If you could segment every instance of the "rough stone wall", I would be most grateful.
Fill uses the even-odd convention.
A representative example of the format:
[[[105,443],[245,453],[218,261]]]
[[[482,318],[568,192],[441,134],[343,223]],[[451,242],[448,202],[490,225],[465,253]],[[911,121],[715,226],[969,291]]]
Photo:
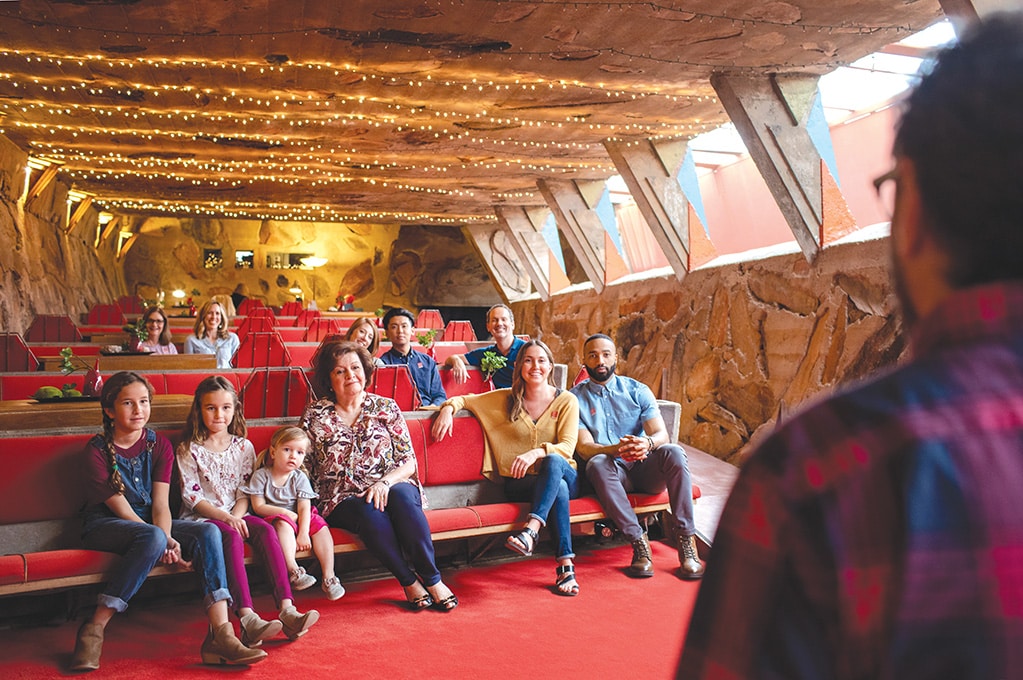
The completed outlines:
[[[24,189],[27,154],[0,135],[0,331],[25,332],[37,314],[67,314],[76,320],[95,303],[113,301],[126,291],[121,267],[116,261],[116,238],[110,237],[95,249],[94,244],[98,228],[96,211],[90,211],[69,235],[65,233],[68,186],[57,179],[26,207],[19,200]]]
[[[589,290],[555,296],[547,302],[530,301],[514,304],[518,331],[541,337],[551,348],[558,362],[568,362],[570,380],[582,369],[581,343],[590,333],[603,332],[614,338],[619,350],[619,372],[649,384],[657,396],[682,403],[680,439],[724,459],[738,464],[749,447],[770,431],[780,414],[782,418],[806,400],[895,362],[904,350],[893,291],[888,280],[887,239],[838,245],[825,250],[812,266],[798,253],[692,271],[681,283],[671,276],[608,286],[600,297]]]
[[[289,290],[296,281],[301,286],[306,302],[315,298],[321,310],[333,306],[339,292],[355,296],[355,306],[371,313],[383,305],[415,307],[465,303],[483,294],[495,297],[493,284],[472,249],[457,229],[424,227],[201,219],[149,218],[139,225],[140,237],[125,259],[125,276],[129,289],[145,298],[155,298],[161,289],[166,294],[175,289],[198,290],[201,301],[215,294],[232,292],[239,283],[245,283],[251,295],[276,306],[295,298]],[[267,268],[266,261],[276,253],[307,253],[328,259],[326,264],[314,270]],[[234,267],[235,250],[252,250],[255,264],[251,269]],[[203,254],[205,249],[220,249],[224,260],[220,267],[206,268]]]

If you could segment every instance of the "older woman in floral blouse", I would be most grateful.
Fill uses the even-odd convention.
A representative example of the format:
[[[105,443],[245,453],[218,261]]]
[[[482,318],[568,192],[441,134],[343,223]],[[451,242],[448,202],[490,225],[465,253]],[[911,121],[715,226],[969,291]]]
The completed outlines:
[[[320,500],[320,513],[329,524],[356,533],[368,548],[398,580],[412,609],[421,610],[432,606],[448,612],[459,602],[443,582],[436,564],[430,530],[423,511],[423,496],[408,428],[397,405],[393,400],[366,392],[365,387],[374,369],[372,358],[361,345],[341,340],[330,340],[321,347],[314,361],[314,383],[318,393],[325,396],[307,407],[301,423],[312,440],[311,472]]]

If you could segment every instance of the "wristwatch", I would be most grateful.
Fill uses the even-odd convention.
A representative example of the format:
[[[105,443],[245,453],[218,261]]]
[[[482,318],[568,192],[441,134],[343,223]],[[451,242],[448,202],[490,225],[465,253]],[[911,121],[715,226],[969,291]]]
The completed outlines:
[[[390,482],[386,479],[382,479],[378,481],[383,484],[387,487],[391,486],[390,485]]]

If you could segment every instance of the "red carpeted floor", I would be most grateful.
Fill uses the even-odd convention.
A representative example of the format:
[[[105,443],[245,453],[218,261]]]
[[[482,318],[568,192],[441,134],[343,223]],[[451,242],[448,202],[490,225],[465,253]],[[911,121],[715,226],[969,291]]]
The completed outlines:
[[[331,603],[317,587],[297,595],[299,609],[317,608],[322,617],[306,636],[291,644],[284,638],[264,644],[270,658],[248,669],[201,666],[198,651],[207,627],[196,603],[131,608],[108,626],[101,669],[89,675],[93,678],[160,679],[242,673],[248,678],[358,678],[362,680],[412,678],[417,680],[477,678],[629,678],[662,679],[672,677],[698,585],[676,578],[677,557],[671,547],[655,541],[653,549],[657,575],[640,581],[626,577],[622,570],[632,556],[629,546],[581,550],[576,561],[581,592],[575,599],[553,595],[554,561],[548,556],[446,571],[445,578],[462,602],[452,613],[429,611],[415,613],[405,610],[401,589],[393,579],[350,584],[345,598]],[[66,674],[78,621],[59,626],[0,631],[0,678],[50,678]],[[268,619],[272,608],[270,596],[258,595],[256,607]]]

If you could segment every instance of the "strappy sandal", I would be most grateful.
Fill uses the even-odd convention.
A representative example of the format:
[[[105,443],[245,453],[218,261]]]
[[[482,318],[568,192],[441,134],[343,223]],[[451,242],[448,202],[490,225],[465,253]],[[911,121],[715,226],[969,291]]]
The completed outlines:
[[[433,604],[435,608],[441,611],[448,612],[457,607],[459,603],[457,596],[453,594]]]
[[[422,595],[411,597],[406,590],[406,599],[413,611],[422,611],[429,608],[434,605],[434,599],[429,593],[424,591]]]
[[[513,534],[506,539],[505,546],[509,549],[522,555],[527,557],[532,555],[538,538],[537,532],[527,526],[517,534]]]
[[[579,586],[575,576],[575,572],[574,565],[569,564],[567,565],[561,565],[556,568],[556,591],[559,595],[573,597],[579,593]],[[561,587],[570,583],[575,584],[569,586],[569,590],[565,590]]]
[[[428,593],[407,601],[409,602],[413,611],[422,611],[429,608],[434,605],[434,601]]]

